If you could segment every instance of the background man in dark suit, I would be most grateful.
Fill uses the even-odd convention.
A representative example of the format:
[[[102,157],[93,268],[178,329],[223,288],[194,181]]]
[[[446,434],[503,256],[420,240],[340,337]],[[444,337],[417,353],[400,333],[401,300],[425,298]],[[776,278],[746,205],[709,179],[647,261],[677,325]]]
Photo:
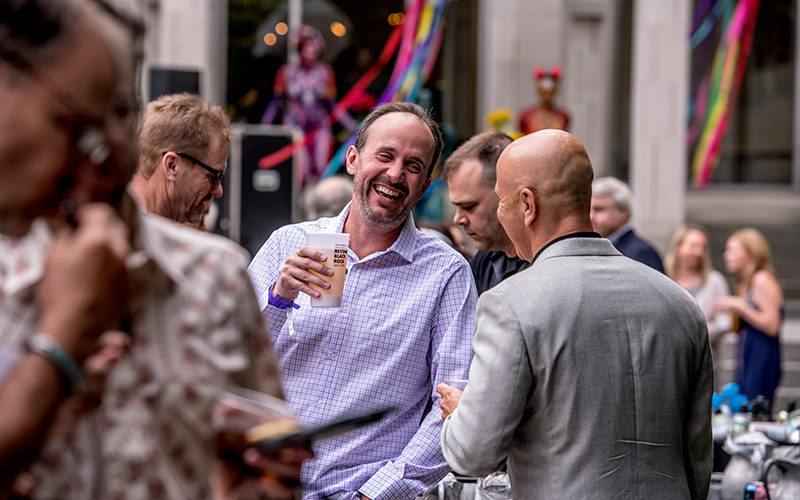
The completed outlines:
[[[629,186],[623,182],[613,177],[604,177],[595,180],[592,186],[591,219],[594,230],[604,238],[608,238],[623,255],[647,265],[663,273],[664,269],[660,256],[651,245],[637,236],[630,223],[631,213],[631,191]]]

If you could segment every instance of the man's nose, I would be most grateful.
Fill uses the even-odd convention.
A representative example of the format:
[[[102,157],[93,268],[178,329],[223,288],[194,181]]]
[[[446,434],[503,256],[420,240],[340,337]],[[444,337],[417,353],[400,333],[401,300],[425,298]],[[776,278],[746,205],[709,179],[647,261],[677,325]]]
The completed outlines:
[[[453,220],[454,224],[463,226],[467,226],[468,224],[468,218],[463,214],[462,210],[457,208]]]
[[[223,195],[223,190],[222,183],[220,182],[216,182],[212,188],[211,192],[212,196],[219,198]]]
[[[388,177],[394,181],[398,181],[402,180],[405,173],[404,165],[401,160],[396,160],[389,165],[386,173]]]

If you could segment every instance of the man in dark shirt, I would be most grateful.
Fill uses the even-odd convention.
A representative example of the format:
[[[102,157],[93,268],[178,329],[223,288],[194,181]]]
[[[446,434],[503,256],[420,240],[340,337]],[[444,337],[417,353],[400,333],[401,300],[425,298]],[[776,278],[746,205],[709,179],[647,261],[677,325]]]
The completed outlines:
[[[512,142],[511,138],[501,132],[491,131],[478,134],[462,145],[449,157],[444,166],[444,178],[448,185],[450,200],[456,208],[454,223],[461,225],[474,242],[479,251],[470,261],[478,293],[482,293],[506,278],[528,267],[530,263],[517,257],[516,249],[497,218],[498,198],[494,191],[496,179],[496,162],[505,147]]]

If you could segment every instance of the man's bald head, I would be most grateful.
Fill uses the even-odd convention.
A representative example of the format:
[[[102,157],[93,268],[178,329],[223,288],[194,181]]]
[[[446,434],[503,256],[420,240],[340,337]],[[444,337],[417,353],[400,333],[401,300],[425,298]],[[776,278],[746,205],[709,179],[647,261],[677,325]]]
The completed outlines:
[[[590,159],[582,143],[569,133],[558,130],[544,130],[526,136],[515,141],[504,150],[497,163],[497,180],[496,191],[501,200],[498,217],[517,248],[518,252],[528,258],[532,257],[528,251],[530,243],[536,248],[556,237],[572,232],[592,230],[589,217],[593,172]]]
[[[502,175],[520,190],[524,188],[529,188],[542,206],[558,215],[588,215],[591,201],[591,187],[593,179],[593,172],[590,159],[582,143],[572,135],[564,131],[547,129],[524,137],[511,144],[504,152],[498,164],[498,177]]]

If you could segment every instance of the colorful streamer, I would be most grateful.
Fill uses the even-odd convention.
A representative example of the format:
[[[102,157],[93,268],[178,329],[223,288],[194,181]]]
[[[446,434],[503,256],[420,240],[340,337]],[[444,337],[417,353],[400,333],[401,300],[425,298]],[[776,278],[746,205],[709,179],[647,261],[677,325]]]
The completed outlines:
[[[306,134],[302,141],[298,143],[290,144],[260,159],[258,165],[258,169],[270,169],[285,161],[304,148],[312,143],[318,130],[333,123],[358,100],[364,95],[366,89],[379,74],[394,54],[400,41],[401,27],[397,26],[391,33],[377,61],[353,86],[337,104],[334,109],[324,120],[322,126]]]
[[[377,101],[376,105],[399,100],[415,100],[418,91],[427,80],[434,67],[442,42],[444,23],[444,13],[449,0],[413,0],[406,9],[404,23],[393,30],[378,60],[373,66],[346,94],[326,119],[324,123],[332,123],[360,97],[400,46],[391,78],[385,90]],[[259,169],[269,169],[284,161],[313,141],[316,130],[307,133],[300,143],[289,145],[260,159],[258,165]],[[333,156],[321,177],[325,178],[336,174],[344,164],[347,149],[355,143],[355,131],[348,140],[344,142]]]
[[[693,182],[695,186],[706,186],[709,182],[714,169],[719,161],[720,147],[727,131],[744,75],[761,0],[741,0],[732,8],[732,0],[720,0],[716,2],[703,2],[695,15],[693,26],[694,30],[690,37],[693,48],[700,46],[707,38],[712,29],[708,25],[716,18],[722,18],[722,35],[711,67],[699,84],[697,94],[691,106],[693,118],[687,136],[688,142],[697,143],[692,162]],[[701,23],[704,11],[709,13]]]
[[[378,105],[393,101],[416,101],[417,94],[429,77],[439,53],[443,34],[445,13],[449,0],[414,0],[407,6],[403,28],[403,37],[390,81],[376,103]],[[356,132],[342,144],[323,173],[322,179],[337,173],[343,165],[347,149],[355,143]]]

